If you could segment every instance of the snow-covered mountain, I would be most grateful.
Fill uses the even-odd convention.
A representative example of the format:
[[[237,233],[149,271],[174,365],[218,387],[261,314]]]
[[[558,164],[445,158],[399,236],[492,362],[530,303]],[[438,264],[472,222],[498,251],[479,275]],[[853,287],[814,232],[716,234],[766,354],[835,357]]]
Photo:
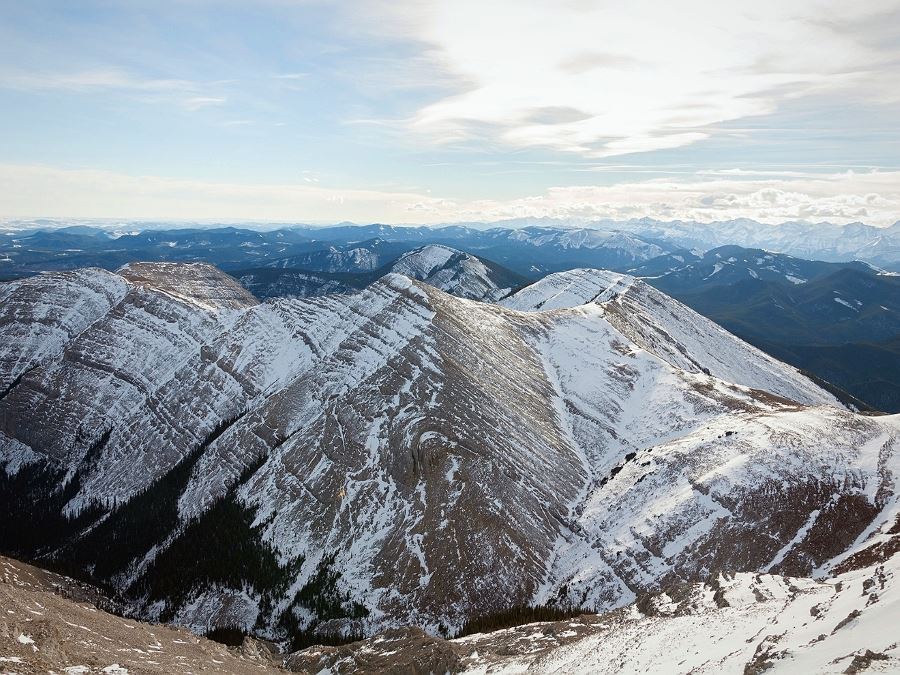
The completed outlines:
[[[702,223],[691,221],[658,221],[651,219],[637,219],[615,223],[615,227],[642,237],[661,240],[681,248],[707,250],[726,245],[736,245],[749,248],[760,248],[814,260],[837,261],[863,260],[880,266],[896,266],[900,261],[900,221],[889,227],[879,227],[857,223],[838,225],[830,223],[790,222],[771,225],[747,219]],[[601,222],[593,227],[609,228],[611,223]]]
[[[390,274],[358,293],[258,303],[226,276],[209,267],[147,264],[113,274],[99,270],[47,275],[5,286],[1,330],[3,381],[12,383],[0,400],[0,506],[10,527],[2,545],[11,553],[45,559],[117,590],[139,616],[170,620],[199,629],[234,624],[270,637],[308,630],[373,632],[392,625],[415,624],[435,633],[455,630],[471,618],[516,604],[561,602],[598,610],[620,607],[677,579],[705,581],[717,570],[820,576],[895,520],[898,417],[863,417],[839,408],[830,393],[628,275],[582,271],[552,276],[496,305],[462,299],[405,276]],[[79,295],[91,298],[84,319],[67,318],[60,305]],[[36,348],[42,334],[54,336],[49,348]],[[408,264],[431,269],[432,256]],[[61,283],[87,288],[62,292]]]
[[[389,268],[392,273],[399,274],[418,280],[458,297],[491,302],[496,301],[510,294],[514,288],[523,285],[525,279],[500,266],[467,253],[442,245],[427,245],[403,255]]]
[[[292,267],[271,267],[238,271],[233,274],[243,286],[260,298],[287,297],[310,297],[335,293],[351,293],[361,289],[385,274],[395,273],[419,280],[459,297],[487,301],[496,301],[527,283],[527,279],[495,263],[444,245],[431,244],[407,251],[372,272],[368,262],[356,268],[354,262],[342,258],[341,272],[314,272]],[[385,256],[371,251],[373,258],[383,261]]]
[[[714,286],[738,283],[750,279],[797,285],[801,285],[844,269],[850,269],[871,274],[878,274],[880,270],[862,262],[832,263],[802,259],[761,249],[749,249],[738,246],[729,245],[716,248],[700,255],[687,251],[681,251],[659,257],[642,265],[628,270],[629,274],[653,279],[654,285],[667,291],[694,291]]]
[[[580,269],[550,275],[502,301],[503,306],[522,311],[550,310],[588,305],[636,345],[665,359],[675,367],[690,372],[703,372],[737,384],[765,391],[808,404],[836,403],[834,398],[825,394],[794,368],[776,360],[732,335],[716,324],[643,282],[628,275],[600,270]]]

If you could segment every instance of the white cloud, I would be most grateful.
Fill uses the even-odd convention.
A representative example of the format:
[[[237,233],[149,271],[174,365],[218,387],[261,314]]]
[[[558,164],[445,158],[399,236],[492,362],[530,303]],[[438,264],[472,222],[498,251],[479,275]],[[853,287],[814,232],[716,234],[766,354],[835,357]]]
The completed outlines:
[[[179,180],[150,176],[130,176],[106,171],[60,169],[41,166],[0,165],[0,192],[4,197],[2,217],[156,218],[177,220],[342,221],[410,223],[491,220],[519,217],[607,218],[620,219],[647,217],[709,221],[746,217],[772,223],[795,219],[826,220],[840,223],[858,221],[888,226],[900,217],[900,171],[815,173],[789,172],[772,176],[720,175],[689,175],[678,180],[662,179],[626,182],[601,186],[555,186],[538,194],[511,200],[453,200],[423,192],[346,189],[320,186],[317,175],[305,170],[297,183],[251,184]]]
[[[418,110],[408,127],[438,142],[489,136],[511,147],[545,147],[596,158],[680,147],[705,139],[719,123],[774,112],[784,99],[839,91],[882,103],[900,98],[900,81],[896,66],[900,29],[887,13],[900,9],[898,0],[869,0],[855,4],[840,0],[638,0],[615,2],[600,0],[478,0],[387,2],[371,0],[369,7],[383,19],[371,25],[390,26],[405,37],[422,42],[430,59],[467,86]],[[558,119],[535,119],[533,112],[553,107],[579,113]]]
[[[228,82],[204,83],[183,79],[142,77],[118,68],[102,68],[55,72],[19,70],[0,70],[0,88],[26,91],[55,92],[59,91],[77,94],[98,94],[121,93],[146,101],[160,101],[177,105],[191,112],[212,106],[222,106],[228,101],[224,96],[210,94],[208,90],[223,86]]]
[[[188,81],[179,79],[147,78],[138,77],[118,69],[94,69],[69,72],[12,71],[0,72],[0,87],[25,90],[63,90],[79,92],[110,90],[128,90],[142,92],[190,91],[196,88],[194,84]]]
[[[223,105],[227,99],[223,97],[205,96],[194,96],[186,99],[184,102],[185,107],[190,111],[195,111],[205,107]]]
[[[86,169],[60,169],[43,166],[0,164],[0,194],[4,195],[2,207],[6,217],[30,217],[38,214],[50,217],[82,217],[134,219],[288,221],[389,220],[395,222],[412,221],[410,206],[428,198],[418,194],[384,192],[369,190],[325,188],[303,182],[294,184],[249,184],[169,179],[155,176],[131,176],[114,172]],[[318,180],[311,172],[303,175]]]

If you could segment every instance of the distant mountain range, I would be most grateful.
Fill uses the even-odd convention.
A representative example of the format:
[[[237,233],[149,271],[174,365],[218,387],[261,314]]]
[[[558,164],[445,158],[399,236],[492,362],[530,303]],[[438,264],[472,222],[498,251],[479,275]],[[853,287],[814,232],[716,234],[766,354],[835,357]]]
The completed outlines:
[[[267,261],[375,239],[385,242],[406,243],[411,248],[431,243],[444,244],[476,253],[529,276],[582,266],[617,269],[628,264],[684,249],[702,253],[721,246],[732,245],[784,253],[808,259],[836,262],[858,260],[900,272],[900,222],[885,228],[856,223],[844,224],[789,222],[773,226],[746,219],[708,223],[638,219],[623,221],[576,221],[545,218],[427,227],[345,224],[327,227],[300,225],[273,230],[248,229],[237,226],[176,229],[161,223],[118,224],[104,228],[45,221],[6,223],[0,234],[0,258],[8,257],[0,272],[8,277],[42,269],[62,269],[94,264],[112,269],[131,260],[193,260],[197,254],[224,268],[262,266]],[[105,265],[94,257],[98,248],[110,248]],[[107,243],[115,234],[117,243],[113,248]]]
[[[602,268],[637,275],[768,352],[849,393],[858,406],[900,412],[900,361],[895,278],[868,262],[811,260],[772,250],[778,247],[820,253],[828,259],[859,254],[891,266],[891,247],[900,228],[797,224],[770,226],[743,220],[708,225],[637,220],[620,223],[605,222],[586,227],[546,220],[508,222],[509,227],[454,225],[441,228],[343,225],[321,228],[302,226],[265,232],[240,228],[152,230],[116,236],[106,230],[86,225],[0,235],[0,276],[17,277],[41,271],[93,266],[114,269],[136,260],[211,262],[235,275],[256,297],[303,297],[358,291],[390,271],[398,271],[447,291],[457,293],[456,284],[473,284],[464,297],[494,301],[544,275],[576,268]],[[442,263],[395,268],[407,254],[420,259],[425,246],[432,253],[456,251],[449,259],[425,255],[425,259]],[[734,242],[755,242],[771,237],[764,248],[747,248]]]

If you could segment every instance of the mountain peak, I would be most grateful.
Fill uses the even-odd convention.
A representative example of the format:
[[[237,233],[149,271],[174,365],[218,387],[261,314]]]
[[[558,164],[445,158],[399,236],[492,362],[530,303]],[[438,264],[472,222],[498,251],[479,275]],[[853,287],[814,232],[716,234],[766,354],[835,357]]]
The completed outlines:
[[[836,399],[793,368],[765,354],[686,306],[633,276],[603,270],[577,269],[550,275],[501,301],[502,306],[521,311],[539,311],[577,307],[589,304],[602,306],[608,321],[637,344],[677,367],[690,372],[703,372],[740,385],[763,390],[806,404],[837,404]]]
[[[451,294],[464,298],[487,301],[494,301],[509,294],[514,287],[521,285],[521,277],[495,263],[491,263],[471,254],[440,244],[430,244],[404,254],[390,267],[391,272],[404,275],[424,282]]]

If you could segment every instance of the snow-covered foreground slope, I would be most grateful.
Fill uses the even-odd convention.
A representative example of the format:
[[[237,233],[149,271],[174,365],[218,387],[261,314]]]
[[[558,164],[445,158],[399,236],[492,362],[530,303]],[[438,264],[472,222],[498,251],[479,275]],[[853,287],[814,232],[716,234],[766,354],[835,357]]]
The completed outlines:
[[[357,294],[257,303],[214,280],[214,270],[171,266],[160,276],[151,268],[119,275],[128,290],[120,301],[65,345],[57,357],[30,371],[0,400],[0,456],[4,517],[17,524],[3,545],[21,555],[47,557],[120,592],[134,613],[193,626],[236,625],[273,637],[305,630],[374,632],[393,625],[415,624],[435,633],[455,630],[470,618],[517,604],[562,602],[599,610],[620,607],[676,578],[704,580],[720,570],[820,574],[896,516],[897,417],[866,418],[829,405],[830,396],[796,373],[703,321],[670,299],[618,276],[582,303],[568,302],[551,311],[524,311],[461,299],[401,275],[389,275]]]
[[[431,638],[415,630],[397,631],[342,647],[317,647],[290,655],[286,663],[297,671],[356,673],[405,668],[426,661],[434,671],[488,674],[539,673],[543,674],[660,673],[831,673],[900,672],[900,646],[897,634],[897,618],[900,613],[900,555],[822,581],[765,574],[715,574],[707,583],[681,583],[642,597],[639,602],[611,613],[581,616],[559,622],[529,624],[449,641]]]
[[[511,660],[493,667],[473,662],[468,669],[473,672],[520,672],[524,660],[534,672],[587,674],[633,672],[704,673],[739,673],[776,672],[793,673],[900,672],[900,648],[895,624],[900,613],[900,557],[895,557],[886,563],[841,575],[825,581],[745,573],[715,576],[709,583],[682,586],[644,600],[640,609],[635,606],[596,626],[586,638],[552,650],[534,659]]]

